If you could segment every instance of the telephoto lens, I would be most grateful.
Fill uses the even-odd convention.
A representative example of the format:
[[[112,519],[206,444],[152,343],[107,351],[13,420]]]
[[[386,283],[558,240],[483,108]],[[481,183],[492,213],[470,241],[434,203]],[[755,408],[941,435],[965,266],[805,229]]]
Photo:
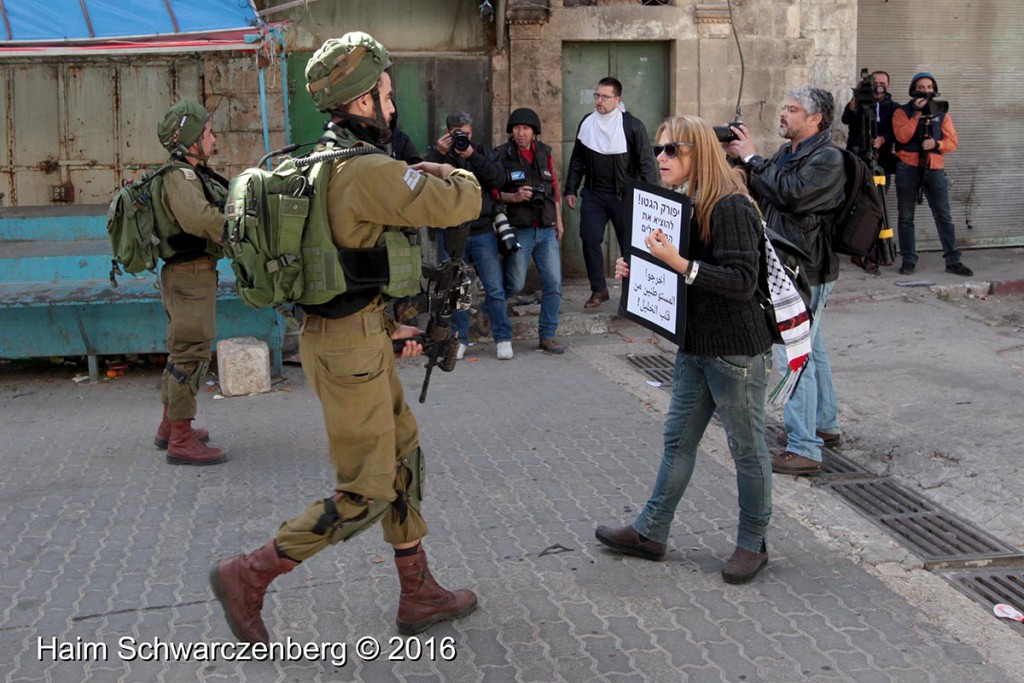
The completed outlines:
[[[501,247],[506,254],[510,254],[519,251],[521,247],[516,237],[514,229],[510,225],[507,217],[504,212],[497,212],[494,217],[494,229],[497,234]]]

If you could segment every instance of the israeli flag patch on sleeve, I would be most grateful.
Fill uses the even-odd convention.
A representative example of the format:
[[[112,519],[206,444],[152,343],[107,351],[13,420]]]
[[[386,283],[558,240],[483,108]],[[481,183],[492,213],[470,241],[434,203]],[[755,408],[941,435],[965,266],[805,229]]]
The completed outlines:
[[[409,167],[403,176],[403,180],[411,190],[414,190],[416,186],[419,182],[422,176],[419,172]]]
[[[182,171],[185,178],[190,181],[194,181],[198,179],[193,169],[185,168],[181,168],[181,172]]]

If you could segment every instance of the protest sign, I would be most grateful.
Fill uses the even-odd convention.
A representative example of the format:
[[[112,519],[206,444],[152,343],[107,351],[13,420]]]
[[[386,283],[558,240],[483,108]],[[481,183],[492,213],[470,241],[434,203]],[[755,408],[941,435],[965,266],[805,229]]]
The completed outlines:
[[[630,278],[622,280],[626,295],[626,317],[642,325],[676,344],[682,345],[685,323],[685,290],[684,277],[651,255],[645,243],[646,237],[660,229],[683,256],[687,255],[691,209],[690,201],[685,195],[644,183],[633,183],[630,187],[627,195],[630,199],[630,238],[625,258],[630,266]]]

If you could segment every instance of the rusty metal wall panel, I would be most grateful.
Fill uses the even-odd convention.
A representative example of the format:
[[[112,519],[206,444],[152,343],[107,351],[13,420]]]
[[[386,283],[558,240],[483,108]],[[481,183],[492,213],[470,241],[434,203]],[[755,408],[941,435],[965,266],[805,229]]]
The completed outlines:
[[[0,206],[26,206],[106,203],[123,177],[135,177],[140,169],[150,168],[165,162],[168,156],[155,137],[158,124],[168,105],[186,95],[202,99],[203,60],[196,56],[165,56],[145,59],[76,59],[26,60],[6,63],[0,69],[0,109],[5,117],[0,136]]]
[[[61,101],[57,64],[43,63],[14,63],[9,71],[13,83],[11,104],[12,116],[9,141],[11,158],[10,170],[15,178],[11,204],[20,206],[51,205],[51,187],[62,186],[64,182],[61,171],[61,143],[63,128],[60,121]]]
[[[883,69],[891,74],[891,91],[896,101],[906,103],[910,78],[920,70],[934,73],[942,97],[950,102],[950,113],[958,133],[959,149],[945,159],[950,184],[951,208],[961,246],[1003,246],[1024,244],[1024,192],[1024,158],[1018,152],[1024,144],[1024,115],[1020,109],[1017,83],[1024,60],[1024,40],[1019,29],[1024,23],[1024,5],[1017,0],[990,0],[986,2],[964,2],[960,0],[932,0],[925,11],[916,3],[898,3],[881,0],[858,0],[858,68]],[[941,249],[928,206],[918,206],[915,218],[918,246],[922,249]],[[896,215],[895,193],[889,192],[890,217]]]
[[[11,105],[11,94],[10,89],[12,85],[9,67],[0,64],[0,207],[9,206],[12,200],[11,191],[14,176],[10,166],[10,155],[11,151],[9,146],[11,137],[10,130],[13,124],[13,111]]]
[[[189,96],[201,99],[200,63],[196,60],[160,60],[119,64],[117,72],[118,84],[118,132],[120,143],[120,164],[128,176],[140,168],[147,168],[165,161],[168,155],[157,139],[157,127],[168,106],[182,97]]]
[[[66,153],[69,163],[77,165],[84,163],[112,167],[115,160],[114,148],[112,144],[115,134],[114,111],[114,68],[110,65],[80,64],[64,64],[65,116]]]
[[[29,167],[38,167],[49,159],[55,164],[60,158],[60,142],[62,127],[60,123],[57,69],[55,64],[34,65],[18,64],[12,68],[13,88],[12,100],[13,120],[11,140],[13,147],[13,163],[16,168]]]

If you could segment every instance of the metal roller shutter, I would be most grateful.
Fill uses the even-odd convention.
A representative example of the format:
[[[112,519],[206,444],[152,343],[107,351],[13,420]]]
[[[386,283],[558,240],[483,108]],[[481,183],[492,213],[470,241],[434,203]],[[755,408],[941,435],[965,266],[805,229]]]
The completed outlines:
[[[881,69],[891,74],[891,91],[897,102],[906,103],[910,78],[920,70],[934,73],[942,99],[947,99],[959,139],[959,150],[946,158],[953,217],[960,247],[1024,245],[1024,115],[1021,108],[1020,74],[1024,68],[1024,4],[1018,0],[931,0],[927,2],[888,2],[884,0],[858,0],[858,68]],[[941,248],[927,207],[919,207],[916,216],[918,249],[937,250]],[[889,192],[890,215],[895,222],[895,193]]]

